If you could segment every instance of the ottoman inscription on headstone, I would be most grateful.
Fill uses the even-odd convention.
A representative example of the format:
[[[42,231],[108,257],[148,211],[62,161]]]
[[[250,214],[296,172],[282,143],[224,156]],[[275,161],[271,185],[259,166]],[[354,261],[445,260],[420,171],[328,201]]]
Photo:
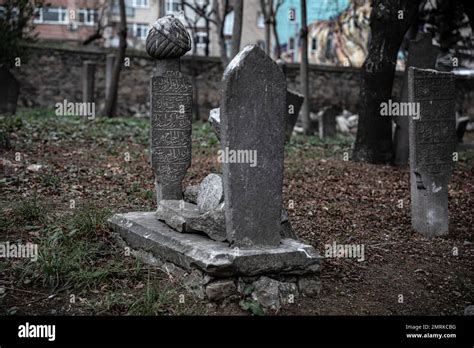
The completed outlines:
[[[432,35],[428,33],[419,33],[415,40],[411,40],[409,46],[407,66],[404,76],[400,97],[400,102],[403,103],[408,101],[408,69],[411,67],[426,69],[435,69],[438,53],[438,49],[432,45]],[[396,125],[394,137],[395,153],[395,157],[394,161],[397,166],[404,166],[408,165],[409,157],[409,144],[408,135],[409,121],[407,117],[395,117],[394,121]]]
[[[256,154],[256,163],[250,163],[235,161],[222,161],[224,187],[227,239],[235,246],[249,246],[253,245],[274,246],[280,244],[280,223],[282,200],[283,167],[286,107],[286,81],[282,70],[258,46],[247,46],[230,62],[224,74],[221,93],[221,144],[223,152],[237,154],[236,158],[248,158],[252,156],[238,156],[238,154]]]
[[[412,217],[412,227],[417,231],[429,237],[441,235],[448,233],[448,183],[454,166],[453,153],[456,148],[455,117],[455,88],[453,74],[421,69],[410,68],[408,73],[409,101],[420,103],[420,120],[410,118],[409,130],[410,144],[411,213]]]
[[[158,59],[156,73],[151,80],[151,161],[155,176],[155,183],[158,202],[162,200],[182,200],[182,190],[181,183],[191,163],[192,94],[192,86],[188,78],[182,75],[180,68],[179,57],[185,54],[190,48],[190,40],[189,35],[181,22],[173,16],[165,16],[156,21],[148,35],[146,46],[150,56]]]

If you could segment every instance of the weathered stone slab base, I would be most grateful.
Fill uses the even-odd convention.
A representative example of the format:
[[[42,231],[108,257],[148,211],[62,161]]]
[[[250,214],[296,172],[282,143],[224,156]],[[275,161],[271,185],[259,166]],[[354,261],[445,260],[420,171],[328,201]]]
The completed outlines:
[[[180,282],[190,296],[216,303],[226,303],[238,301],[242,304],[257,302],[265,312],[269,310],[278,310],[284,305],[297,304],[302,297],[318,297],[321,289],[321,282],[319,278],[319,271],[301,275],[296,275],[277,273],[249,276],[239,275],[229,276],[211,275],[192,265],[190,268],[178,265],[164,258],[160,255],[156,256],[153,252],[143,250],[137,243],[132,243],[136,246],[131,248],[131,254],[145,263],[160,269],[167,274],[171,280]],[[116,237],[120,245],[124,247],[130,247],[131,243],[123,238],[126,234],[120,232],[122,228],[128,229],[129,227],[118,227],[124,215],[117,215],[109,221],[117,232]],[[133,224],[128,217],[129,222]]]
[[[314,274],[318,272],[320,267],[320,256],[313,247],[292,239],[283,239],[280,245],[275,247],[230,248],[227,243],[214,241],[205,236],[194,234],[183,234],[175,231],[157,219],[154,212],[139,212],[137,213],[118,214],[109,219],[110,226],[125,240],[130,247],[152,253],[156,257],[163,259],[189,271],[197,269],[215,277],[242,276],[252,276],[269,274],[288,275],[297,275]]]

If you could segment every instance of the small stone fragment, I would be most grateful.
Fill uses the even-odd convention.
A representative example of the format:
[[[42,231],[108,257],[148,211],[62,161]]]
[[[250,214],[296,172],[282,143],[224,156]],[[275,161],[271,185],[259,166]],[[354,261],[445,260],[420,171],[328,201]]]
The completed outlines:
[[[259,280],[253,283],[254,289],[252,293],[252,298],[256,301],[263,307],[269,309],[278,310],[281,306],[279,286],[279,282],[266,276],[262,276]]]
[[[209,300],[216,301],[223,300],[235,294],[237,289],[234,280],[219,280],[221,281],[216,281],[208,284],[206,288],[206,294]]]
[[[211,281],[211,277],[204,275],[201,271],[197,270],[193,270],[189,275],[184,278],[183,285],[189,292],[195,296],[200,299],[205,299],[205,285]]]
[[[218,207],[219,204],[224,201],[224,196],[222,176],[218,174],[209,174],[202,182],[200,186],[197,198],[197,204],[200,212],[203,213],[207,212]]]
[[[210,123],[219,141],[220,141],[221,128],[220,119],[220,108],[215,108],[210,111],[209,120]]]
[[[302,295],[310,297],[318,297],[321,290],[321,284],[320,280],[319,280],[314,277],[308,277],[302,276],[298,281],[298,285],[299,291]]]
[[[165,223],[176,231],[185,233],[202,232],[212,239],[221,242],[226,240],[225,217],[224,203],[222,203],[216,208],[203,214],[200,213],[197,205],[183,201],[167,200],[163,200],[158,203],[158,207],[156,213],[157,218]]]
[[[179,232],[192,232],[192,230],[189,226],[189,220],[193,218],[197,218],[200,214],[198,209],[196,205],[184,201],[172,200],[163,200],[158,203],[156,215],[158,219],[163,221],[169,226]]]
[[[43,167],[43,165],[37,164],[32,164],[27,167],[27,171],[32,172],[39,172]]]
[[[297,239],[296,235],[293,229],[289,220],[288,214],[285,208],[282,208],[281,215],[281,229],[280,233],[282,238],[286,238]]]
[[[469,305],[469,306],[465,308],[464,315],[469,316],[474,316],[474,305]]]
[[[199,190],[199,185],[191,185],[187,187],[186,188],[183,195],[184,195],[184,199],[185,201],[190,203],[197,204],[197,198]]]
[[[170,262],[165,262],[161,267],[162,270],[167,273],[169,277],[180,279],[184,278],[186,274],[186,271],[183,269]]]
[[[224,203],[221,203],[218,207],[201,215],[198,217],[189,220],[189,228],[192,230],[202,232],[204,233],[212,239],[218,241],[224,241],[227,239],[225,221],[225,212]]]

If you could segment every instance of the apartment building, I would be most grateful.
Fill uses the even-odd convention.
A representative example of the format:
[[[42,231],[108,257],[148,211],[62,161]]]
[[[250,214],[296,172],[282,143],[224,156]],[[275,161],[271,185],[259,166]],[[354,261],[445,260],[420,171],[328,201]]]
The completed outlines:
[[[103,39],[97,40],[97,44],[107,47],[118,46],[118,38],[116,34],[116,30],[119,19],[119,9],[117,1],[109,0],[48,0],[44,6],[38,8],[34,21],[36,31],[40,39],[66,40],[82,42],[95,33],[99,25],[103,28]],[[129,32],[128,39],[129,46],[139,48],[140,44],[145,40],[150,26],[156,19],[159,14],[158,0],[126,0],[126,15]]]
[[[84,40],[95,32],[95,26],[99,18],[99,9],[104,6],[106,0],[48,0],[48,6],[44,6],[38,9],[34,20],[35,27],[39,37],[45,39],[69,40],[78,41]]]
[[[148,32],[154,22],[159,17],[161,12],[159,0],[125,0],[126,10],[126,16],[128,32],[127,39],[128,46],[137,49],[143,49]],[[108,0],[113,4],[109,18],[110,26],[108,26],[104,33],[105,40],[104,45],[106,47],[117,47],[119,42],[116,29],[120,20],[118,1]]]
[[[126,13],[128,32],[127,42],[128,46],[138,49],[143,49],[148,31],[157,18],[167,14],[173,14],[180,18],[188,29],[193,41],[194,51],[189,54],[220,56],[219,35],[219,30],[213,22],[213,1],[219,1],[220,9],[223,9],[224,0],[126,0]],[[119,9],[117,0],[47,0],[47,6],[39,7],[34,21],[39,38],[55,40],[66,40],[82,42],[95,33],[99,24],[103,29],[103,39],[96,40],[96,44],[106,47],[118,47],[117,29],[119,20]],[[259,44],[263,48],[265,44],[265,36],[264,21],[260,6],[260,1],[245,1],[242,34],[242,47],[248,44]],[[234,16],[232,11],[225,16],[224,27],[224,37],[229,51],[232,32]],[[204,9],[203,14],[196,10],[197,8]]]

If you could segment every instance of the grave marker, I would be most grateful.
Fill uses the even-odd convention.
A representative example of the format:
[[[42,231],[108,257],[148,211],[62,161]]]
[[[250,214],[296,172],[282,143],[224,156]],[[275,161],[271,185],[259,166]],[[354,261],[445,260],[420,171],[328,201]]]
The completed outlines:
[[[454,75],[450,73],[444,73],[433,70],[426,70],[410,68],[408,73],[409,101],[420,104],[420,119],[409,119],[411,200],[412,227],[418,232],[428,237],[438,236],[448,233],[448,183],[454,166],[453,153],[456,148],[455,94]]]
[[[106,63],[105,82],[106,86],[105,93],[106,99],[108,99],[111,83],[114,65],[116,60],[116,55],[114,54],[108,54],[106,57]]]
[[[18,81],[8,68],[4,66],[0,66],[0,114],[5,115],[13,115],[16,113],[17,103],[19,93],[20,85]]]
[[[287,115],[286,128],[285,141],[288,142],[290,140],[302,106],[304,102],[304,96],[298,92],[288,89],[287,92]]]
[[[401,91],[400,96],[400,102],[408,102],[408,71],[409,67],[412,67],[424,69],[435,69],[438,53],[438,49],[432,45],[432,35],[428,33],[418,33],[416,39],[410,41],[408,58]],[[396,127],[394,136],[395,158],[394,163],[399,166],[404,166],[408,165],[409,155],[409,144],[408,135],[409,121],[407,117],[395,117],[394,120]]]
[[[224,74],[221,95],[221,140],[222,150],[231,153],[256,153],[256,165],[252,166],[248,163],[235,163],[231,161],[222,163],[225,200],[227,239],[236,246],[249,246],[253,245],[274,246],[280,243],[280,228],[282,200],[283,167],[286,107],[286,80],[281,68],[257,46],[248,45],[229,64]]]
[[[95,63],[91,61],[84,61],[83,66],[83,73],[82,77],[83,81],[83,102],[91,103],[94,102],[95,75]]]
[[[339,113],[340,115],[340,109],[335,106],[330,106],[325,108],[322,111],[318,126],[319,126],[319,137],[322,139],[336,136],[336,118]]]
[[[156,21],[148,35],[146,46],[148,54],[157,59],[156,73],[151,80],[151,161],[155,176],[155,183],[158,203],[162,200],[182,200],[182,188],[181,183],[191,163],[192,95],[192,86],[188,78],[182,75],[180,68],[180,57],[191,49],[189,34],[180,21],[173,16],[165,16]]]

